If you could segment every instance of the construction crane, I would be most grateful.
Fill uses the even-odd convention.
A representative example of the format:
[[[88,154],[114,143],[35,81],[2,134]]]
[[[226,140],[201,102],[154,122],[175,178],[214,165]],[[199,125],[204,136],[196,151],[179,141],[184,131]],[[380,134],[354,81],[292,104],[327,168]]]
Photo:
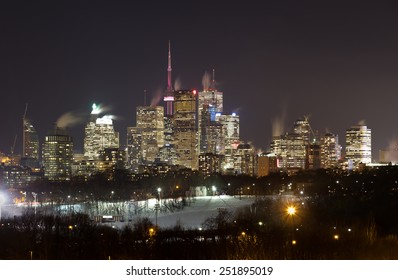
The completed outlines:
[[[12,156],[13,154],[14,156],[14,150],[16,143],[17,138],[17,134],[16,133],[13,144],[11,148],[11,152],[10,150]]]
[[[309,117],[310,117],[309,115],[305,115],[304,118],[306,122],[307,122],[311,133],[313,138],[309,140],[311,141],[310,142],[316,141],[317,137],[317,135],[313,130],[309,122]]]
[[[25,143],[26,139],[24,138],[26,137],[25,133],[26,117],[28,107],[28,103],[26,103],[25,109],[23,117],[22,126],[23,124],[22,132],[23,130],[22,149],[22,156],[25,156],[25,149],[26,151]]]

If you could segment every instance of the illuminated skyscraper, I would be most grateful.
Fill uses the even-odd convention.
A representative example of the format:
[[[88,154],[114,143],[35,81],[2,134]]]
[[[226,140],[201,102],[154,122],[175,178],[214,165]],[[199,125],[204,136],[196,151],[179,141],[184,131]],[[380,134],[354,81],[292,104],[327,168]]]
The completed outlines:
[[[287,170],[288,169],[305,169],[306,163],[306,145],[302,138],[299,134],[293,133],[286,133],[280,136],[274,136],[271,145],[271,152],[275,154],[279,158],[278,165],[279,168]]]
[[[172,115],[170,116],[164,116],[164,146],[159,149],[159,156],[161,161],[170,165],[174,165],[176,161],[176,152],[174,147],[174,143],[173,138],[174,140],[173,129],[173,117]]]
[[[339,146],[338,136],[330,133],[326,133],[321,139],[320,147],[321,149],[321,167],[326,169],[338,167],[339,161],[341,158],[341,150],[342,148],[340,144]]]
[[[127,167],[134,173],[138,173],[139,167],[139,166],[143,164],[142,145],[142,132],[140,128],[134,127],[128,127],[127,130]]]
[[[159,151],[164,145],[164,109],[160,106],[138,106],[136,113],[136,127],[127,127],[127,160],[129,168],[135,173],[138,173],[139,167],[141,165],[149,164],[154,162],[156,158],[159,158]]]
[[[235,158],[234,163],[234,168],[235,174],[245,174],[251,176],[255,176],[257,171],[257,168],[255,158],[255,153],[254,148],[252,145],[243,143],[238,145],[236,153],[234,157]]]
[[[43,144],[42,153],[42,157],[44,169],[44,176],[50,180],[59,181],[70,180],[72,172],[73,156],[73,139],[63,130],[56,128],[54,132],[46,136],[45,137],[45,141]]]
[[[164,143],[164,111],[163,107],[159,106],[138,106],[136,114],[137,128],[140,129],[141,135],[141,149],[142,153],[143,161],[149,162],[153,162],[158,156],[159,148],[163,147]]]
[[[224,154],[224,150],[225,146],[223,134],[223,125],[219,122],[215,120],[215,115],[213,121],[211,118],[211,113],[208,109],[210,105],[203,105],[203,109],[201,113],[200,129],[198,133],[200,146],[200,154],[204,154],[209,153],[220,155],[220,154]]]
[[[204,88],[203,91],[198,93],[198,130],[199,140],[198,138],[199,152],[202,153],[208,153],[208,143],[212,141],[212,140],[207,139],[212,137],[212,135],[208,135],[206,127],[210,126],[214,126],[214,122],[216,121],[216,114],[223,112],[223,93],[216,90],[215,86],[214,69],[213,71],[213,79],[211,85],[204,84]]]
[[[297,134],[302,138],[303,142],[307,144],[314,139],[311,139],[311,128],[309,123],[308,118],[304,117],[306,118],[302,118],[295,121],[294,124],[293,132]]]
[[[273,137],[270,150],[279,158],[278,167],[282,169],[304,169],[308,167],[309,159],[310,143],[312,131],[307,118],[303,119],[299,119],[295,121],[293,131],[292,133],[286,133],[282,135]],[[315,149],[313,151],[315,154]]]
[[[199,166],[198,168],[200,173],[205,177],[209,176],[213,174],[221,173],[221,164],[222,156],[211,153],[205,153],[207,154],[203,154],[199,155]]]
[[[198,168],[197,139],[196,136],[196,90],[180,90],[175,92],[173,126],[173,134],[174,138],[173,141],[176,153],[176,164],[195,170]]]
[[[359,163],[367,164],[371,163],[372,158],[371,147],[371,129],[367,128],[367,126],[363,125],[359,125],[357,126],[353,126],[346,130],[346,159],[348,163],[349,168],[353,167],[354,168],[358,167]]]
[[[315,141],[310,142],[307,147],[307,162],[306,169],[317,169],[321,168],[321,149],[319,141]]]
[[[218,113],[216,115],[216,122],[222,125],[222,130],[222,134],[221,134],[223,142],[224,158],[222,164],[222,173],[233,173],[234,167],[234,157],[237,151],[237,148],[240,143],[240,119],[238,114],[234,113],[230,115]]]
[[[119,133],[114,131],[112,116],[106,115],[99,117],[99,115],[101,112],[101,108],[95,104],[93,104],[93,109],[91,113],[91,119],[87,124],[85,129],[84,148],[84,156],[91,160],[99,158],[101,150],[108,148],[119,148]]]
[[[37,160],[39,159],[39,140],[38,135],[35,129],[29,120],[25,117],[23,119],[23,157],[27,158],[31,158]]]

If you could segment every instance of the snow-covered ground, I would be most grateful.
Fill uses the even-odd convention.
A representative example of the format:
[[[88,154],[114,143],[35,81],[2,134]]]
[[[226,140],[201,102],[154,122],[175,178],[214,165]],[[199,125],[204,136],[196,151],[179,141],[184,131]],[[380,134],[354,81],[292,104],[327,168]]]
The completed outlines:
[[[155,198],[143,201],[107,202],[97,202],[90,204],[86,203],[71,205],[63,205],[55,207],[51,210],[47,207],[36,207],[37,213],[43,213],[47,214],[54,213],[67,214],[72,213],[69,211],[79,212],[87,214],[91,217],[106,215],[118,215],[123,218],[121,222],[102,223],[114,227],[121,228],[126,225],[134,223],[137,219],[147,217],[155,224],[162,228],[170,228],[179,225],[187,229],[197,229],[202,227],[204,221],[208,218],[216,215],[220,209],[233,213],[238,209],[242,207],[251,205],[257,199],[253,196],[247,196],[237,197],[223,195],[219,196],[206,196],[187,199],[184,207],[182,207],[182,199],[163,199],[159,201]],[[14,205],[3,205],[1,209],[3,218],[17,216],[21,215],[28,208]],[[281,199],[281,196],[267,196],[267,199]],[[295,197],[285,196],[283,199],[290,199]],[[31,211],[35,208],[30,206]]]
[[[182,211],[174,212],[158,213],[157,222],[159,227],[167,228],[168,227],[174,227],[177,223],[185,228],[200,228],[205,220],[209,217],[216,215],[220,209],[224,209],[228,211],[233,212],[244,206],[251,205],[255,201],[255,197],[243,197],[241,199],[230,196],[208,196],[204,197],[196,197],[195,201],[190,206],[186,206]],[[156,213],[152,213],[149,217],[155,224],[156,220]]]

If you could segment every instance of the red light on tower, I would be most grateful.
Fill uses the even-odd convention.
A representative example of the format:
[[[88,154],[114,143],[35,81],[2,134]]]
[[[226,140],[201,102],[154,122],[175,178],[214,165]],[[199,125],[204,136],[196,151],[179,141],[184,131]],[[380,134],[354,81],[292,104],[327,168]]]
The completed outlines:
[[[195,90],[193,90],[193,94],[196,95],[197,91]]]

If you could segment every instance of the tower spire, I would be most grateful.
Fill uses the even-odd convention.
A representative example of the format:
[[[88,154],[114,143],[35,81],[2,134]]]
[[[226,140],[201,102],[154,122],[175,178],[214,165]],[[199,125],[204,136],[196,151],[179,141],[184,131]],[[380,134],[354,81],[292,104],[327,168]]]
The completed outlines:
[[[167,89],[168,91],[172,91],[172,89],[171,82],[172,84],[171,78],[171,74],[172,70],[171,65],[171,52],[170,41],[169,39],[169,43],[168,58],[168,66],[167,70],[168,74],[168,84]]]
[[[215,90],[216,90],[215,75],[215,69],[213,69],[213,73],[211,74],[213,74],[212,79],[212,89]]]

